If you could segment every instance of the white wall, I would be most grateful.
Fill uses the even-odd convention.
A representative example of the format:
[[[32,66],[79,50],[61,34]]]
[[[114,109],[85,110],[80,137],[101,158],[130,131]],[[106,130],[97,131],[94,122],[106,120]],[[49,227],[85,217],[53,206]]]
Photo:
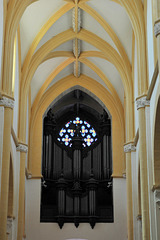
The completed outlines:
[[[27,208],[26,215],[26,240],[34,240],[36,239],[41,240],[45,239],[46,240],[52,240],[54,239],[59,240],[63,240],[73,238],[84,238],[90,240],[98,240],[96,239],[104,240],[108,239],[109,240],[115,239],[122,240],[127,240],[127,211],[126,206],[127,208],[126,195],[126,179],[114,179],[113,182],[114,211],[114,223],[102,223],[96,224],[95,228],[91,229],[90,225],[88,223],[80,224],[78,228],[75,227],[74,224],[65,224],[61,230],[57,223],[40,223],[40,206],[41,184],[41,180],[32,179],[34,180],[27,180],[26,187],[26,210]]]

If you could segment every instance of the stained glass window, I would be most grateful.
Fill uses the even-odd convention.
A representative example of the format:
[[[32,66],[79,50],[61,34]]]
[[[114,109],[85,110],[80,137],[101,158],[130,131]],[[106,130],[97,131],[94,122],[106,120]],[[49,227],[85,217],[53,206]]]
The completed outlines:
[[[91,125],[91,124],[84,120],[81,120],[80,117],[76,117],[76,118],[67,122],[64,127],[60,130],[59,135],[57,139],[58,141],[64,143],[66,147],[67,146],[71,147],[72,145],[71,141],[75,134],[75,132],[76,126],[80,126],[80,133],[84,141],[83,145],[84,147],[91,146],[91,144],[97,141],[97,135],[95,130]]]

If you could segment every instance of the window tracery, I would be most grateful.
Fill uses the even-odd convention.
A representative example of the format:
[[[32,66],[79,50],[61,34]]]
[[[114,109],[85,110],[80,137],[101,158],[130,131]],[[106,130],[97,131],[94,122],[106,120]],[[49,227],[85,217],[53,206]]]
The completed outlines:
[[[88,147],[92,145],[93,143],[97,141],[97,134],[95,130],[91,125],[90,123],[89,123],[85,120],[81,120],[81,118],[79,117],[77,117],[73,120],[71,120],[66,123],[64,127],[60,130],[59,135],[57,139],[58,141],[64,143],[66,147],[67,146],[71,147],[72,145],[72,140],[75,134],[76,125],[77,126],[79,126],[81,135],[83,139],[83,147]]]

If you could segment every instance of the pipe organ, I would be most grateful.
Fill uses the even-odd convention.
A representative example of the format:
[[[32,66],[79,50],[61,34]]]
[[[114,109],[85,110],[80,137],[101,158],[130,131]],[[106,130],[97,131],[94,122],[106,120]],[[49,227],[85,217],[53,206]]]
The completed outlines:
[[[95,125],[92,117],[86,120],[85,118],[85,114],[77,117],[75,116],[70,116],[71,121],[58,121],[50,111],[44,119],[43,134],[43,146],[42,169],[42,173],[43,177],[42,181],[41,202],[41,222],[57,222],[61,229],[65,223],[74,223],[77,228],[81,222],[88,222],[93,229],[96,223],[104,222],[113,222],[113,210],[112,187],[112,155],[111,132],[111,120],[106,115],[97,120]]]

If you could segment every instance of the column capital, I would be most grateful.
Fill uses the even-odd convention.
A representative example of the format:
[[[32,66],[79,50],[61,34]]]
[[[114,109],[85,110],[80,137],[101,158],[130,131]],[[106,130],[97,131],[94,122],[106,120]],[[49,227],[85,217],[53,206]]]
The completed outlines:
[[[160,209],[160,189],[156,189],[154,192],[155,203],[159,206]]]
[[[24,144],[21,143],[20,142],[16,148],[17,151],[23,152],[27,153],[28,151],[28,146]]]
[[[2,98],[0,100],[0,106],[8,107],[9,108],[13,109],[14,107],[14,99],[8,98],[10,97],[2,96]]]
[[[159,18],[156,22],[155,20],[154,28],[154,32],[156,38],[160,33],[160,19]]]
[[[147,106],[150,106],[150,101],[146,99],[146,96],[141,96],[137,98],[136,101],[137,106],[137,110],[141,108],[143,108]]]
[[[133,144],[133,142],[129,142],[131,143],[126,143],[124,146],[124,152],[127,153],[131,152],[136,151],[136,148]]]

